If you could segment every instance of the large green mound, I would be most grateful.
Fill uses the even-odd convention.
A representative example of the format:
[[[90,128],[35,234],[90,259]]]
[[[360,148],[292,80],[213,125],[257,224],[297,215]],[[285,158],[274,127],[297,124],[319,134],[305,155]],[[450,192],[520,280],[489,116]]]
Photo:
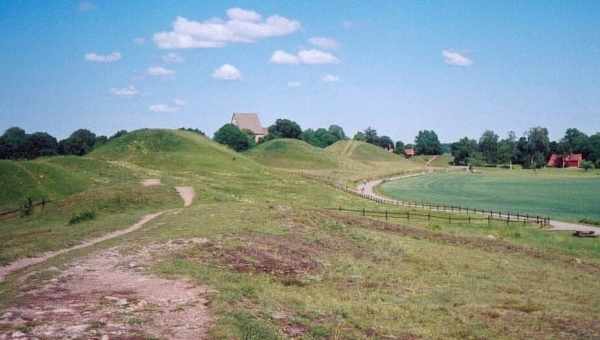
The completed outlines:
[[[178,172],[187,171],[192,171],[196,173],[208,173],[217,171],[224,172],[239,172],[255,170],[261,166],[226,147],[214,142],[207,138],[192,132],[175,130],[153,129],[143,129],[128,133],[100,147],[89,155],[93,158],[128,162],[145,168]]]
[[[406,161],[404,158],[393,153],[387,151],[377,146],[365,142],[350,140],[341,140],[326,148],[327,151],[340,157],[347,158],[359,161],[387,162],[392,161]]]
[[[307,169],[327,169],[337,167],[338,163],[334,155],[326,152],[322,149],[313,146],[303,141],[295,139],[275,139],[256,146],[246,154],[260,163],[268,166],[280,168]]]

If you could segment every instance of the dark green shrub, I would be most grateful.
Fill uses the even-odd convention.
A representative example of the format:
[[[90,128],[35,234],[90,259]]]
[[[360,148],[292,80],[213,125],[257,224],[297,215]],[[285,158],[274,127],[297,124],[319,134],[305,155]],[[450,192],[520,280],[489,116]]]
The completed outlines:
[[[79,223],[90,220],[94,220],[96,218],[96,214],[95,211],[84,211],[77,214],[73,215],[69,221],[69,225],[79,224]]]

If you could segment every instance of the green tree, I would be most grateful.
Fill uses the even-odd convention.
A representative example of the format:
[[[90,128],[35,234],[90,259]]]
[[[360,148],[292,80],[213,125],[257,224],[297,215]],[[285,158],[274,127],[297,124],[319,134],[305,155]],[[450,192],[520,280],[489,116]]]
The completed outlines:
[[[590,155],[589,153],[588,159],[599,164],[600,160],[600,133],[597,133],[591,136],[590,135],[589,141]]]
[[[277,119],[275,123],[268,128],[269,135],[271,136],[266,139],[283,138],[287,138],[300,139],[301,133],[302,135],[302,130],[300,126],[295,122],[287,119]]]
[[[507,164],[512,162],[513,156],[515,152],[516,146],[516,137],[514,132],[510,131],[508,137],[499,141],[497,151],[497,162],[501,164]]]
[[[403,154],[404,152],[405,146],[403,142],[401,141],[397,141],[395,144],[395,146],[394,153],[399,154]]]
[[[363,131],[359,131],[353,136],[353,140],[360,141],[366,141],[366,136]]]
[[[368,127],[368,128],[364,130],[365,140],[368,143],[376,145],[379,145],[379,137],[376,130],[370,127]]]
[[[441,144],[436,133],[432,130],[421,130],[418,134],[415,139],[415,150],[417,154],[422,155],[440,155],[442,151]]]
[[[120,130],[116,132],[116,133],[109,137],[109,140],[112,140],[118,138],[127,134],[129,132],[126,130]]]
[[[569,148],[571,153],[579,153],[583,154],[583,157],[586,158],[590,155],[590,141],[588,136],[584,133],[575,128],[567,128],[564,138],[560,141],[566,144]]]
[[[2,140],[2,152],[7,159],[24,159],[28,158],[29,141],[28,136],[24,130],[18,127],[11,127],[5,131],[1,138]]]
[[[29,135],[29,142],[28,157],[26,158],[33,159],[42,156],[53,156],[58,154],[58,143],[56,138],[44,132],[37,132]]]
[[[478,149],[478,145],[476,140],[470,139],[468,137],[464,137],[457,142],[451,145],[451,153],[454,159],[454,165],[468,165],[470,160],[474,159],[476,155]]]
[[[528,130],[527,141],[528,159],[527,164],[523,164],[524,167],[540,168],[544,166],[550,151],[549,144],[548,129],[540,127],[535,127]]]
[[[394,148],[394,143],[392,139],[388,136],[382,136],[378,138],[378,145],[383,148],[388,150]]]
[[[67,139],[60,141],[59,146],[59,153],[67,155],[77,155],[81,156],[86,154],[92,150],[95,145],[96,141],[96,135],[90,131],[86,129],[79,129],[72,133]]]
[[[482,154],[484,160],[489,164],[496,164],[498,156],[498,142],[499,136],[491,130],[486,130],[482,135],[479,140],[479,150]]]
[[[215,133],[213,139],[217,142],[228,146],[234,150],[239,152],[247,150],[253,146],[254,146],[254,139],[246,133],[241,130],[235,125],[230,123],[224,125],[218,130]]]
[[[333,134],[337,139],[338,140],[342,140],[347,139],[347,138],[343,129],[343,128],[337,125],[330,125],[328,129],[329,133]]]

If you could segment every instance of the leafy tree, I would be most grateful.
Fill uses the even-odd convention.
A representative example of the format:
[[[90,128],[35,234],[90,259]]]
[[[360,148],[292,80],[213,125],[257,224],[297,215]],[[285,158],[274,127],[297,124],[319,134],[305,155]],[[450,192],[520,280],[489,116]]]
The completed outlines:
[[[230,147],[236,151],[245,151],[254,146],[254,139],[250,136],[244,132],[239,129],[236,125],[228,123],[222,126],[215,134],[213,139],[218,143],[226,145]]]
[[[515,133],[511,131],[506,139],[503,139],[498,142],[497,155],[497,163],[504,164],[511,163],[515,152],[516,146],[516,138]]]
[[[81,156],[86,154],[92,150],[95,145],[96,141],[96,135],[90,131],[86,129],[79,129],[72,133],[67,139],[60,141],[59,146],[59,153],[67,155],[77,155]]]
[[[470,139],[468,137],[464,137],[457,142],[451,145],[451,153],[454,158],[454,165],[465,165],[470,164],[469,161],[476,158],[476,154],[478,149],[478,145],[476,140]]]
[[[300,135],[302,134],[302,130],[299,125],[295,122],[287,119],[277,119],[275,123],[268,128],[268,130],[270,137],[267,139],[283,138],[287,138],[300,139]]]
[[[178,130],[193,132],[198,134],[202,136],[205,136],[205,133],[202,131],[196,128],[188,128],[182,127]]]
[[[29,141],[28,136],[24,130],[18,127],[11,127],[5,131],[1,138],[2,140],[2,152],[7,159],[24,159],[29,157],[27,157],[29,146]]]
[[[366,136],[363,131],[359,131],[353,136],[353,140],[360,141],[366,141]]]
[[[548,130],[546,128],[538,127],[534,127],[529,130],[527,138],[528,160],[528,164],[523,164],[524,167],[533,167],[538,168],[543,167],[546,163],[547,158],[549,154],[550,149],[549,144]]]
[[[301,139],[312,145],[323,148],[328,146],[338,141],[339,140],[336,135],[332,134],[329,130],[322,128],[315,130],[309,128],[302,133]]]
[[[343,129],[343,128],[337,125],[330,125],[328,129],[329,133],[333,134],[337,139],[338,140],[342,140],[347,139],[347,138]]]
[[[498,141],[499,137],[491,130],[486,130],[482,135],[479,141],[479,150],[482,154],[484,160],[489,164],[497,164],[498,145]]]
[[[29,145],[27,158],[32,159],[42,156],[53,156],[58,154],[58,143],[56,138],[44,132],[37,132],[29,135]]]
[[[524,166],[525,167],[527,167],[528,159],[528,147],[527,138],[524,136],[518,139],[515,146],[512,162],[516,164],[520,164]]]
[[[383,148],[386,149],[393,149],[394,147],[394,143],[392,139],[388,136],[382,136],[378,138],[378,145]]]
[[[438,155],[442,153],[441,143],[439,141],[437,134],[432,130],[420,130],[415,140],[415,150],[417,154],[422,155]]]
[[[368,127],[368,128],[364,130],[365,140],[368,143],[376,145],[379,145],[379,137],[376,130],[370,127]]]
[[[570,152],[583,154],[584,159],[588,157],[590,152],[590,144],[589,137],[584,133],[575,128],[567,129],[564,137],[560,142],[567,145],[570,150]]]
[[[404,152],[405,146],[403,142],[401,141],[397,141],[395,144],[395,146],[394,153],[399,154],[403,154]]]
[[[593,134],[595,135],[590,136],[589,141],[590,155],[589,153],[588,159],[592,161],[597,162],[596,164],[599,164],[600,160],[600,133]]]

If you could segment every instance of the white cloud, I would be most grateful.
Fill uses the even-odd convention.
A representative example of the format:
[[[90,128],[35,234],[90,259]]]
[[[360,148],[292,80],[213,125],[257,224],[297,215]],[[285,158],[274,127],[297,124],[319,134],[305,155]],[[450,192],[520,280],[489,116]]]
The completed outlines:
[[[160,113],[170,113],[179,111],[182,108],[179,106],[173,106],[166,104],[156,104],[154,105],[150,105],[149,108],[150,111]]]
[[[323,37],[313,37],[308,40],[310,44],[317,46],[324,49],[335,49],[339,47],[339,45],[337,41],[331,38]]]
[[[129,86],[124,88],[111,88],[110,91],[112,95],[123,97],[131,97],[135,96],[139,94],[139,91],[132,85]]]
[[[155,66],[153,67],[149,67],[147,70],[147,74],[151,76],[167,76],[175,74],[175,71],[159,66]]]
[[[183,100],[177,98],[173,100],[173,105],[167,104],[158,104],[150,105],[149,108],[150,111],[155,112],[169,113],[176,112],[180,111],[186,104],[187,103]]]
[[[117,52],[113,52],[107,55],[101,55],[91,52],[93,53],[87,53],[85,56],[85,60],[92,62],[105,63],[110,63],[115,62],[121,59],[122,57],[121,53]]]
[[[276,50],[271,57],[270,61],[271,63],[280,64],[297,64],[300,62],[298,57],[295,55],[286,52],[281,50]]]
[[[300,87],[301,85],[301,83],[297,81],[289,81],[287,84],[288,87]]]
[[[334,75],[328,74],[324,75],[321,78],[322,81],[325,82],[331,83],[332,82],[337,82],[339,81],[339,77]]]
[[[232,65],[228,64],[224,64],[213,72],[212,77],[216,79],[229,80],[237,80],[241,79],[241,73],[237,68]]]
[[[335,64],[340,62],[340,60],[332,54],[330,53],[314,49],[309,50],[300,50],[297,55],[291,54],[281,50],[278,50],[274,52],[270,60],[271,63],[280,64]]]
[[[184,58],[176,53],[171,52],[161,57],[164,62],[169,64],[180,63],[184,62]]]
[[[443,58],[444,56],[444,61],[446,64],[460,66],[469,66],[473,64],[472,60],[465,56],[457,52],[449,50],[443,50],[442,53]]]
[[[203,21],[190,20],[184,17],[177,17],[172,25],[172,30],[155,33],[153,39],[158,47],[164,49],[209,48],[215,48],[222,47],[229,43],[251,43],[265,38],[288,35],[300,29],[300,22],[277,15],[268,16],[265,20],[258,12],[236,8],[232,8],[227,11],[227,19],[215,18]]]
[[[146,40],[144,37],[138,37],[133,39],[133,42],[138,45],[142,45],[145,44]]]
[[[96,8],[95,4],[89,1],[81,1],[79,4],[79,11],[84,12],[92,11],[96,9]]]

